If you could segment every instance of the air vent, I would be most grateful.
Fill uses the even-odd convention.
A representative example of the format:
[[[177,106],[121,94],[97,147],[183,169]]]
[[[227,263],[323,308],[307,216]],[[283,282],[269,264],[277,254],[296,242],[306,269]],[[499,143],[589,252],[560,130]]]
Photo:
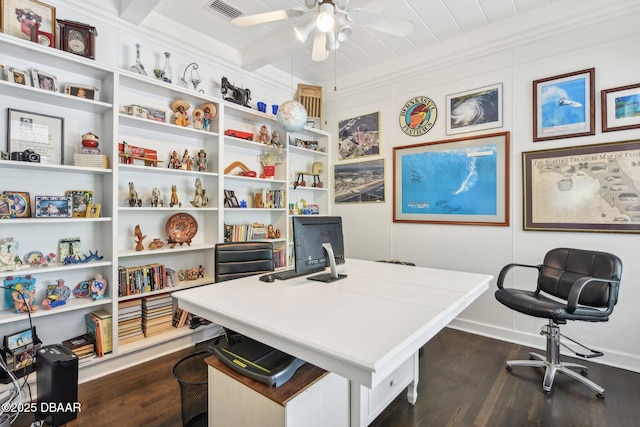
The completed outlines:
[[[219,0],[216,0],[210,4],[209,8],[219,13],[230,20],[235,18],[244,14],[245,13],[239,10],[227,3]]]

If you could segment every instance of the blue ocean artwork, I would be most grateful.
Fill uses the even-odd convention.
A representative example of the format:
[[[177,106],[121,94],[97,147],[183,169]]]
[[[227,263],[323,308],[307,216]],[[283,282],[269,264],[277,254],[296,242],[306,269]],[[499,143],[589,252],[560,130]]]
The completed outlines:
[[[483,215],[497,215],[497,145],[491,144],[471,148],[409,154],[402,157],[402,213],[411,214]]]
[[[542,101],[541,106],[541,121],[543,132],[555,130],[559,128],[567,127],[574,128],[578,125],[586,125],[586,109],[585,88],[587,83],[585,78],[578,78],[548,85],[542,87],[541,92]]]

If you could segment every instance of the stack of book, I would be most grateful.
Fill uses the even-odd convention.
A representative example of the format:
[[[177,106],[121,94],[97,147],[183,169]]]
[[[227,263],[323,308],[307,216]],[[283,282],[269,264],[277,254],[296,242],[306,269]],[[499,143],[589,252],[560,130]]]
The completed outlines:
[[[174,313],[172,323],[174,328],[180,328],[184,327],[187,323],[188,318],[190,313],[185,310],[178,308],[177,307]]]
[[[142,310],[141,299],[138,298],[119,302],[118,305],[118,341],[120,345],[125,344],[144,338],[142,327]]]
[[[95,339],[95,349],[97,357],[101,357],[112,351],[112,315],[106,310],[102,309],[94,312],[87,313],[85,317],[87,332],[90,335]]]
[[[81,167],[108,168],[108,159],[106,155],[99,154],[81,153],[74,153],[74,165]]]
[[[170,294],[159,294],[157,295],[142,297],[142,326],[145,338],[172,330],[173,309],[172,298]]]
[[[63,341],[62,344],[73,352],[77,356],[79,360],[79,364],[85,363],[96,358],[95,345],[96,341],[91,335],[87,334],[83,334],[83,335]]]

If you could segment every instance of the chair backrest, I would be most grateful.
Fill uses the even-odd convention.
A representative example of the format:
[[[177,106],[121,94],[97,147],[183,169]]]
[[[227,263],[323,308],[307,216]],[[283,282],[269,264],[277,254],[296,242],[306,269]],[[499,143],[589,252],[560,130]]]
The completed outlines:
[[[230,243],[218,243],[215,248],[215,272],[214,274],[215,282],[220,282],[257,274],[273,271],[273,245],[269,242],[230,242]]]
[[[545,256],[538,278],[538,289],[548,294],[567,300],[572,284],[581,277],[588,276],[619,281],[622,273],[622,262],[618,257],[610,253],[566,248],[558,248],[549,251]],[[588,284],[580,295],[579,304],[594,307],[606,307],[614,305],[617,301],[618,287],[605,282],[596,281]]]

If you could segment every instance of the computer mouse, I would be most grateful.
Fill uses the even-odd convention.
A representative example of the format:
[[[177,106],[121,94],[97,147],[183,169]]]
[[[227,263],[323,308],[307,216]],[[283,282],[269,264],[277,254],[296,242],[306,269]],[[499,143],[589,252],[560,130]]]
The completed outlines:
[[[275,277],[271,274],[267,274],[260,276],[259,280],[265,282],[273,282],[275,281]]]

